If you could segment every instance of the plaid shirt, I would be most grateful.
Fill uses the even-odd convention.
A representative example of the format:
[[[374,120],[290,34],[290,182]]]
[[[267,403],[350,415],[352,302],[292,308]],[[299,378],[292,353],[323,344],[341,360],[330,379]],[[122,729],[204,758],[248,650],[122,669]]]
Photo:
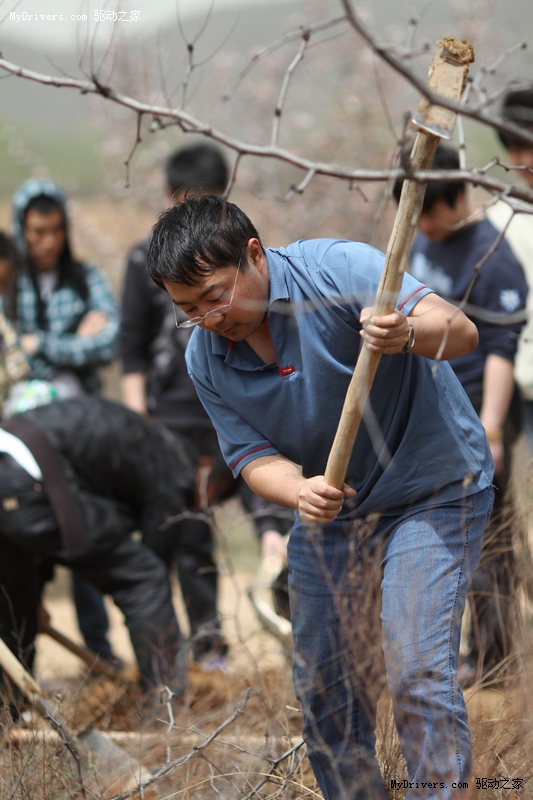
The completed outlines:
[[[15,383],[23,379],[28,373],[28,363],[20,347],[15,330],[5,317],[0,311],[0,417],[1,415],[1,406],[6,398],[10,388]]]
[[[86,302],[69,286],[53,289],[45,302],[48,327],[44,331],[38,329],[37,314],[37,300],[30,276],[22,271],[17,280],[17,325],[19,334],[37,334],[39,341],[38,350],[29,359],[32,377],[51,381],[59,371],[72,371],[77,374],[88,392],[97,391],[100,387],[97,367],[111,362],[117,355],[119,323],[119,313],[109,284],[97,268],[89,264],[84,265],[89,296]],[[80,336],[75,332],[82,319],[88,312],[94,310],[101,311],[108,316],[109,320],[102,332],[95,336]]]

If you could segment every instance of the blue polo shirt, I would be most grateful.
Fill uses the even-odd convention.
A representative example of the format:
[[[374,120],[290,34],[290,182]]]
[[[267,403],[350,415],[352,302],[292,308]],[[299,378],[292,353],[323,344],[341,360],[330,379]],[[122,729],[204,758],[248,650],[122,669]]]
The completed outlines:
[[[297,242],[286,248],[267,249],[270,289],[268,325],[277,363],[266,366],[245,342],[235,342],[197,327],[192,336],[186,354],[189,371],[201,399],[217,430],[222,451],[235,476],[254,459],[279,453],[302,467],[304,477],[323,474],[361,344],[359,317],[362,308],[373,304],[383,265],[384,255],[370,246],[344,241],[323,239]],[[399,354],[382,356],[370,395],[370,413],[365,414],[348,468],[347,481],[357,492],[357,497],[347,500],[342,515],[397,514],[407,508],[454,500],[485,488],[492,483],[493,464],[483,429],[463,389],[447,363],[441,363],[433,373],[434,362],[419,356]],[[406,274],[397,307],[407,314],[431,290]]]
[[[414,242],[411,254],[411,272],[416,278],[429,286],[447,300],[460,301],[466,294],[476,265],[485,259],[469,295],[468,303],[480,309],[498,313],[505,324],[495,324],[473,315],[473,319],[478,329],[480,344],[473,350],[449,362],[470,398],[482,394],[486,358],[492,354],[513,362],[515,356],[522,323],[509,324],[506,320],[506,315],[525,307],[528,289],[523,270],[506,240],[502,240],[494,253],[486,259],[499,234],[487,219],[482,219],[448,236],[440,242],[433,242],[420,232]]]

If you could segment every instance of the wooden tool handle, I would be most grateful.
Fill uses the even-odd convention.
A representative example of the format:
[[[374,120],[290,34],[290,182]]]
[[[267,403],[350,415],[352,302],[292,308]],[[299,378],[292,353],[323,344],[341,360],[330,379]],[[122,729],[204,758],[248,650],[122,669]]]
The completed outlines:
[[[89,649],[78,644],[48,624],[48,623],[41,626],[40,632],[44,633],[60,644],[78,657],[91,668],[94,673],[106,675],[111,678],[116,678],[121,672]]]
[[[150,774],[138,761],[112,742],[100,731],[90,728],[75,736],[56,711],[43,697],[41,689],[20,663],[4,642],[0,638],[0,666],[38,712],[53,725],[60,734],[61,740],[66,743],[83,771],[83,786],[87,790],[84,795],[97,797],[91,787],[98,790],[98,797],[102,797],[102,786],[113,787],[112,794],[128,793],[150,778]],[[149,795],[145,791],[145,797],[156,797],[153,793]],[[110,796],[107,791],[104,796]]]
[[[43,696],[42,690],[39,686],[8,647],[2,639],[0,639],[0,667],[12,681],[20,690],[24,696],[43,718],[49,718],[52,712]]]
[[[2,639],[0,639],[0,666],[19,689],[32,704],[39,700],[42,696],[42,692],[40,688],[29,673],[25,669]]]
[[[389,242],[383,271],[373,307],[373,316],[380,316],[388,314],[394,310],[400,290],[410,248],[414,235],[425,192],[425,185],[405,179],[394,226]],[[325,470],[325,479],[328,484],[342,491],[348,465],[367,400],[380,359],[380,354],[371,351],[363,344],[347,393],[343,407],[339,424]],[[416,137],[411,159],[412,169],[429,169],[440,138],[420,130]]]
[[[388,245],[384,268],[373,308],[373,316],[387,315],[394,310],[401,286],[407,259],[425,194],[425,185],[405,179],[394,226]],[[339,425],[325,471],[325,479],[328,484],[342,490],[347,469],[365,406],[380,359],[379,354],[373,353],[363,344],[346,397]],[[473,47],[466,39],[459,40],[452,36],[447,36],[438,42],[439,47],[429,71],[428,88],[435,94],[458,103],[465,87],[470,63],[474,61]],[[415,122],[419,127],[411,157],[411,165],[414,170],[430,168],[436,148],[441,137],[451,138],[457,114],[438,105],[432,105],[424,98],[419,106]]]

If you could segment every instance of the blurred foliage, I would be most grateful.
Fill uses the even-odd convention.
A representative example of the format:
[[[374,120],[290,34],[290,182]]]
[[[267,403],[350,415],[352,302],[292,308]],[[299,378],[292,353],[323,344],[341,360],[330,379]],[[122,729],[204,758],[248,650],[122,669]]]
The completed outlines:
[[[71,129],[66,132],[59,130],[41,129],[27,125],[14,125],[0,116],[0,195],[4,196],[10,192],[12,188],[29,177],[51,178],[61,184],[67,192],[85,195],[92,194],[102,187],[101,133],[93,127],[87,126]]]

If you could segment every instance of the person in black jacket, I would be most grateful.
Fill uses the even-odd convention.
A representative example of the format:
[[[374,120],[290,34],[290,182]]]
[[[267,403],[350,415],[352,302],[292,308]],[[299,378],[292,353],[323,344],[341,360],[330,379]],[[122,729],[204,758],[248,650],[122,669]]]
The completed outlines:
[[[63,564],[105,594],[110,594],[123,612],[139,667],[143,692],[148,695],[165,684],[181,695],[186,687],[186,650],[173,607],[167,563],[167,542],[172,536],[172,525],[165,527],[166,520],[184,511],[194,475],[179,438],[122,406],[100,398],[80,397],[55,403],[15,416],[0,431],[0,636],[30,669],[33,661],[34,641],[38,625],[38,608],[45,575],[53,564]],[[34,446],[26,447],[27,428],[45,436],[46,454],[40,456]],[[61,480],[66,482],[58,506],[56,478],[50,472],[58,454]],[[142,542],[131,538],[133,531],[142,531]],[[65,495],[70,496],[71,504],[65,508]]]
[[[191,330],[177,329],[173,308],[167,294],[151,280],[147,268],[149,240],[145,239],[135,245],[129,254],[123,291],[120,342],[122,365],[122,394],[125,405],[142,415],[153,417],[187,440],[192,460],[199,466],[199,486],[210,469],[217,473],[217,483],[226,485],[226,494],[235,493],[236,485],[222,458],[213,426],[197,395],[196,390],[187,372],[185,352]],[[203,519],[186,519],[180,525],[175,560],[189,620],[195,657],[208,668],[222,666],[226,647],[217,628],[217,571],[213,559],[212,527]],[[177,151],[167,161],[165,173],[167,195],[170,202],[178,201],[187,194],[224,193],[228,179],[228,169],[222,153],[214,145],[202,143],[188,146]],[[263,557],[285,552],[283,534],[291,527],[285,511],[255,496],[240,484],[239,491],[245,508],[254,515],[258,532],[261,537]],[[198,496],[199,503],[205,505],[205,498]]]

